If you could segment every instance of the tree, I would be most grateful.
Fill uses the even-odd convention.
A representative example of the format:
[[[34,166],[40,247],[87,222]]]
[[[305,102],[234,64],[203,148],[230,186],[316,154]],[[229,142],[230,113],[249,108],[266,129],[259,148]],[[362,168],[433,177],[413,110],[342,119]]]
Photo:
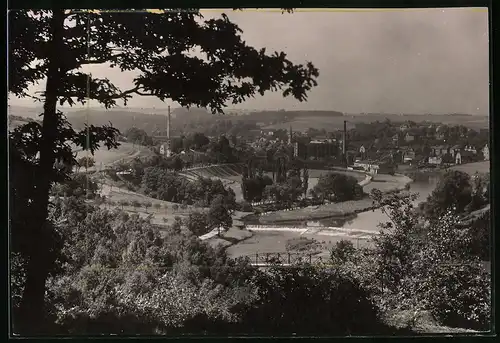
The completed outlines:
[[[14,227],[19,234],[23,227],[30,231],[19,236],[30,236],[36,244],[23,252],[30,260],[21,308],[26,327],[20,327],[21,331],[41,331],[44,303],[44,287],[52,262],[44,257],[51,244],[39,244],[44,240],[51,240],[50,235],[42,237],[47,230],[48,197],[52,182],[59,176],[52,166],[58,157],[72,163],[71,147],[66,142],[71,141],[94,152],[101,140],[110,148],[116,147],[116,129],[91,127],[76,133],[57,110],[57,104],[85,103],[87,96],[108,107],[114,106],[119,99],[125,102],[133,95],[156,96],[162,100],[170,99],[186,107],[192,106],[207,107],[213,111],[222,113],[226,102],[240,103],[258,92],[262,94],[270,90],[283,89],[283,96],[292,96],[301,101],[306,100],[306,93],[315,86],[319,71],[309,62],[305,65],[294,65],[284,53],[266,54],[265,49],[258,51],[247,45],[240,37],[241,30],[224,15],[219,19],[204,20],[199,11],[148,13],[86,13],[62,9],[51,11],[13,11],[9,13],[9,91],[17,96],[26,97],[29,85],[47,78],[42,125],[30,123],[19,131],[36,130],[38,134],[31,135],[27,142],[31,150],[40,152],[37,167],[37,179],[29,181],[37,185],[28,212],[33,223],[28,225],[19,220]],[[122,91],[107,79],[101,79],[78,71],[83,65],[109,64],[113,68],[139,71],[132,88]],[[182,53],[196,47],[207,55],[205,60]],[[25,156],[27,151],[18,140],[10,151],[18,150]],[[9,164],[20,167],[23,162]]]
[[[210,226],[209,219],[207,214],[202,212],[191,212],[186,222],[186,225],[189,231],[191,231],[194,235],[199,236],[203,235],[210,231]]]
[[[304,198],[305,196],[306,198],[309,185],[308,180],[309,182],[309,173],[307,168],[305,167],[304,166],[303,173],[302,182],[303,186],[303,190]]]
[[[129,205],[128,201],[123,199],[124,200],[119,200],[118,203],[121,207],[122,211],[124,208],[124,207]]]
[[[124,136],[126,137],[129,142],[133,142],[133,143],[142,145],[147,146],[153,145],[153,138],[148,135],[144,130],[137,128],[133,127],[128,129],[124,132]]]
[[[80,158],[79,158],[77,162],[79,167],[83,166],[87,172],[87,169],[93,167],[95,164],[95,160],[93,157],[89,156],[85,156]]]
[[[232,227],[232,218],[228,209],[227,209],[225,200],[222,195],[217,195],[214,199],[211,204],[208,214],[208,220],[212,229],[218,227],[218,234],[220,237],[220,228],[223,228],[227,230]]]
[[[152,206],[152,205],[151,201],[146,201],[142,203],[144,204],[143,205],[147,213],[147,209]]]
[[[153,205],[156,210],[159,211],[162,206],[161,203],[154,203],[154,205]]]
[[[200,133],[198,132],[194,134],[192,138],[195,149],[199,150],[209,144],[210,142],[209,138],[207,137],[202,133]]]
[[[482,267],[478,257],[471,247],[471,242],[474,242],[474,231],[463,225],[457,213],[450,210],[443,214],[437,219],[427,223],[413,207],[412,203],[416,198],[415,194],[408,195],[394,194],[384,196],[380,191],[374,190],[371,195],[377,204],[388,217],[390,221],[379,226],[384,230],[375,238],[374,265],[363,269],[370,270],[369,283],[375,278],[380,280],[381,294],[385,299],[384,306],[389,310],[399,309],[417,311],[426,310],[431,312],[435,317],[446,325],[458,327],[472,327],[484,329],[490,327],[490,292],[491,278]]]
[[[175,156],[173,160],[172,161],[172,168],[176,171],[181,171],[184,167],[184,163],[182,159],[179,156]]]
[[[470,176],[464,172],[452,170],[447,172],[439,181],[435,189],[428,197],[424,206],[427,217],[435,219],[450,210],[456,213],[462,213],[466,207],[472,200],[472,188]]]
[[[335,201],[343,201],[352,200],[362,195],[362,190],[357,181],[354,177],[343,174],[335,173],[329,173],[320,177],[317,184],[314,188],[314,192],[323,199],[329,199]]]
[[[134,208],[136,211],[141,205],[141,203],[137,200],[133,200],[131,203],[131,204]]]

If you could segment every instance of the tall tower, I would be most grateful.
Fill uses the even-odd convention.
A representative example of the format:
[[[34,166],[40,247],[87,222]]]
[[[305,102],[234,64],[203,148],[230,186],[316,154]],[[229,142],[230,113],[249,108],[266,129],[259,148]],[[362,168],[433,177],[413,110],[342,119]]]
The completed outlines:
[[[167,133],[167,141],[166,154],[167,158],[171,156],[171,145],[170,128],[171,114],[170,110],[170,106],[168,106],[166,129]]]
[[[344,120],[343,140],[343,154],[344,162],[347,168],[348,161],[347,160],[346,148],[347,140],[347,134],[346,125],[347,121]]]
[[[288,144],[290,144],[291,146],[292,142],[292,138],[293,130],[292,132],[292,127],[290,124],[289,135],[288,140]]]

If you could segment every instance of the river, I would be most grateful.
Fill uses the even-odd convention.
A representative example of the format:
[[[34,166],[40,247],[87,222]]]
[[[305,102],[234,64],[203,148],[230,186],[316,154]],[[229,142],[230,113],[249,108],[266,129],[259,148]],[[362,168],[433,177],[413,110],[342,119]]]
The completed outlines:
[[[375,209],[377,210],[359,213],[352,218],[346,220],[342,223],[339,223],[341,227],[349,229],[361,229],[378,231],[378,224],[388,220],[387,216],[383,213],[381,209]],[[410,185],[410,192],[414,193],[418,193],[418,197],[414,202],[415,206],[424,201],[425,201],[435,188],[440,177],[436,175],[423,175],[416,180],[414,180]],[[326,225],[322,223],[325,226],[335,226],[333,225]]]
[[[356,214],[349,218],[341,218],[343,219],[333,218],[325,219],[314,221],[297,221],[287,222],[287,224],[273,224],[267,226],[278,227],[319,227],[342,228],[354,230],[362,230],[379,231],[378,224],[388,220],[387,216],[379,209],[376,209]],[[414,202],[415,207],[421,202],[425,201],[428,196],[434,189],[439,179],[439,175],[420,174],[418,177],[414,177],[414,181],[410,185],[410,191],[414,193],[418,193],[418,197]]]

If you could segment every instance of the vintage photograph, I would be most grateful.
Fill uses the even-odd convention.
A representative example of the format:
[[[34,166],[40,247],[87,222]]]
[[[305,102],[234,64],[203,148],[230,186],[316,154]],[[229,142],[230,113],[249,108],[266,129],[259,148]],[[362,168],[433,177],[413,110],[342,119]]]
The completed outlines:
[[[8,112],[10,336],[160,335],[165,336],[408,336],[446,334],[492,334],[492,298],[490,184],[489,22],[487,8],[342,9],[170,9],[115,11],[94,9],[12,10],[8,12]]]

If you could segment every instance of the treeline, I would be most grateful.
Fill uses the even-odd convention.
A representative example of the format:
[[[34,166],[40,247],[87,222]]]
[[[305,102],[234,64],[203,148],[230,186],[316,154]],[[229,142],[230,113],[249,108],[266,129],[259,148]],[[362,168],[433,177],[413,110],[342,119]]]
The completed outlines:
[[[325,203],[325,201],[338,202],[360,199],[364,196],[363,188],[358,184],[358,180],[352,176],[340,173],[331,172],[320,176],[317,184],[308,192],[309,184],[309,176],[307,167],[302,169],[293,169],[286,172],[286,178],[282,180],[273,180],[270,176],[264,175],[261,171],[254,176],[243,176],[241,186],[244,199],[249,202],[271,201],[280,204],[286,208],[288,208],[295,204]]]
[[[235,195],[231,188],[226,189],[220,180],[213,180],[209,178],[205,178],[201,177],[193,181],[191,181],[177,174],[158,167],[149,167],[144,170],[141,185],[141,190],[146,195],[161,200],[179,203],[185,203],[190,205],[196,203],[204,207],[210,206],[215,198],[220,194],[229,203],[235,206]]]

